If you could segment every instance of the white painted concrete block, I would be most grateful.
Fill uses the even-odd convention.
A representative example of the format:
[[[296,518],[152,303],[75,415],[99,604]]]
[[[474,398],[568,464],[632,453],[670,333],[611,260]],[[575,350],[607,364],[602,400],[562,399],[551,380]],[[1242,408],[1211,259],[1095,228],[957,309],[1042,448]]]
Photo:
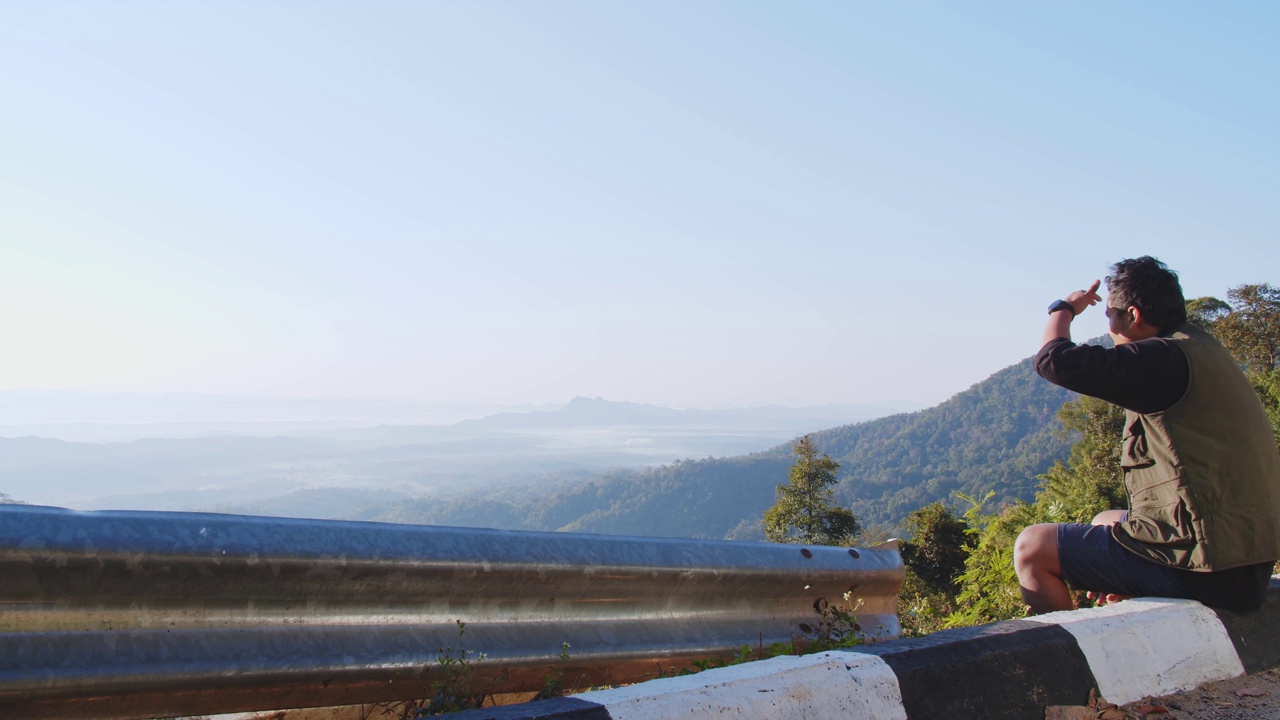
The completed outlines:
[[[614,720],[690,720],[713,717],[743,719],[805,718],[809,719],[856,718],[863,720],[907,720],[897,679],[887,664],[880,657],[849,652],[829,652],[800,657],[781,657],[701,672],[694,675],[655,680],[627,687],[586,693],[576,697],[606,706]]]
[[[1099,691],[1107,701],[1122,704],[1153,695],[1163,695],[1195,687],[1203,683],[1243,675],[1244,670],[1228,634],[1213,611],[1195,601],[1152,598],[1136,598],[1098,608],[1053,613],[1027,618],[1029,621],[1060,625],[1074,636],[1099,684]]]

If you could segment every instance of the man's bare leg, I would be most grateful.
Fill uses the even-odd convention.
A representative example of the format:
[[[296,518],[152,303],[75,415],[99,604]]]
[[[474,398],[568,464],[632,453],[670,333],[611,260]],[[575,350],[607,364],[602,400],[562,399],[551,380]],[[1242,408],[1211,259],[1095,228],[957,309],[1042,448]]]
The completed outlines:
[[[1014,551],[1014,564],[1024,602],[1030,607],[1031,614],[1040,614],[1053,611],[1074,609],[1074,605],[1069,591],[1062,577],[1057,544],[1057,524],[1037,524],[1025,528],[1016,540]]]
[[[1098,513],[1092,520],[1090,524],[1095,525],[1113,525],[1118,523],[1125,519],[1128,511],[1120,510],[1108,510]]]

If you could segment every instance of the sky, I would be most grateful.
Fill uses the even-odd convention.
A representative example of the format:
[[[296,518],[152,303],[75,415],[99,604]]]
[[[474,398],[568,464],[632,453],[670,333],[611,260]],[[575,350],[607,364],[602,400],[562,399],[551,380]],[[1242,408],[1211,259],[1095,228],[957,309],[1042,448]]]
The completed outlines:
[[[511,405],[564,402],[577,395],[679,407],[901,402],[931,406],[1036,352],[1049,303],[1105,274],[1117,259],[1151,253],[1181,273],[1187,296],[1218,295],[1239,283],[1280,282],[1280,92],[1280,4],[1269,2],[597,2],[320,2],[49,2],[4,2],[0,25],[0,391],[196,393]],[[1078,340],[1104,334],[1106,321],[1096,307],[1074,322]]]

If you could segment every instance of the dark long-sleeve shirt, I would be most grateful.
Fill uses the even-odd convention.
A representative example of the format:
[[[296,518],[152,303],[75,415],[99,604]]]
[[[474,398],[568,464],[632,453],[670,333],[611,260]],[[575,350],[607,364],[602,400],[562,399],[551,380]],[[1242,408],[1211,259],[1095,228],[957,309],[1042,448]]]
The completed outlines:
[[[1166,338],[1157,337],[1108,348],[1096,345],[1078,345],[1065,338],[1054,339],[1044,345],[1035,357],[1035,367],[1038,374],[1050,382],[1078,393],[1098,398],[1138,413],[1147,414],[1168,410],[1186,393],[1189,381],[1189,367],[1185,354]]]

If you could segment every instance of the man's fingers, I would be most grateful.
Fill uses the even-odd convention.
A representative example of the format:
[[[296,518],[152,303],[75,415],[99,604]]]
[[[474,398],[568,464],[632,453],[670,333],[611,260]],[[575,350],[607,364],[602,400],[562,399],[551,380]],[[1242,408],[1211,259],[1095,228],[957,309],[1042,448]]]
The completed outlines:
[[[1087,591],[1086,596],[1089,600],[1093,601],[1095,605],[1099,607],[1122,600],[1125,598],[1115,594],[1095,592],[1096,591]]]
[[[1078,290],[1071,293],[1065,298],[1066,302],[1071,303],[1075,309],[1077,313],[1088,307],[1098,303],[1102,300],[1097,291],[1100,286],[1100,281],[1095,279],[1088,290]]]
[[[1101,301],[1101,297],[1097,292],[1101,285],[1100,280],[1095,279],[1091,285],[1088,292],[1090,305],[1094,304]]]

